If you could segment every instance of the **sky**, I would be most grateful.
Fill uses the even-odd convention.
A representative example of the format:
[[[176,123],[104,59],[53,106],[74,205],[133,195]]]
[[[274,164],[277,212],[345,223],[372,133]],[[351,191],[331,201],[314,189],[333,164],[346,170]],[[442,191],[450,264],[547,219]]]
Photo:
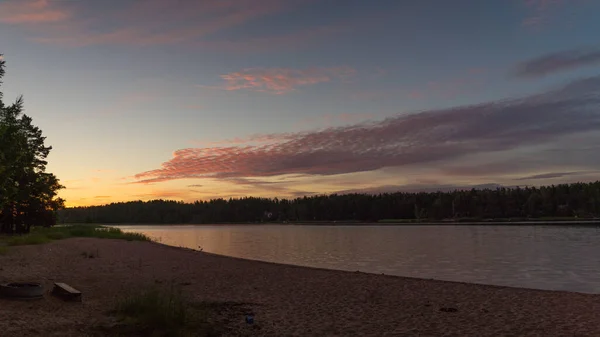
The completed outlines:
[[[249,196],[288,198],[325,193],[419,191],[480,186],[528,186],[600,180],[600,36],[600,0],[423,0],[419,1],[377,0],[0,0],[0,51],[8,66],[2,89],[5,102],[24,94],[26,112],[42,130],[52,148],[47,168],[66,186],[60,193],[69,206],[96,205],[122,201],[164,199],[187,201]]]

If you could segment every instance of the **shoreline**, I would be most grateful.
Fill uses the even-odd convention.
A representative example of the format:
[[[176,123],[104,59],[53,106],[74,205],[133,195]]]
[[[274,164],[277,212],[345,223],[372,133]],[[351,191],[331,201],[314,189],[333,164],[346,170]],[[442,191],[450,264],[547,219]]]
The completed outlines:
[[[552,292],[559,293],[575,294],[596,295],[600,297],[600,293],[590,293],[565,290],[559,290],[532,288],[515,286],[510,286],[460,281],[445,280],[430,278],[426,278],[407,276],[379,273],[367,272],[359,270],[355,271],[308,266],[299,265],[261,260],[257,260],[246,258],[231,256],[203,251],[185,247],[169,245],[164,243],[153,241],[149,241],[151,243],[179,250],[184,250],[193,252],[218,258],[237,260],[246,262],[292,268],[296,268],[320,271],[330,272],[352,274],[350,275],[361,274],[382,277],[394,278],[402,280],[405,279],[416,281],[426,281],[466,285],[470,285],[480,287],[505,288],[530,291]]]
[[[172,224],[158,223],[91,223],[83,225],[123,226],[129,226],[133,227],[138,226],[201,226],[363,226],[367,227],[402,226],[571,226],[579,226],[600,227],[600,219],[591,219],[589,220],[580,220],[576,221],[566,220],[542,220],[520,221],[483,221],[479,222],[461,221],[418,222],[345,222],[341,221],[335,222],[295,222],[291,223],[275,222],[249,223],[215,223],[207,224],[177,223]],[[58,225],[81,225],[81,223],[62,223]]]
[[[600,323],[595,317],[600,308],[600,295],[571,292],[510,287],[316,268],[237,258],[154,242],[132,242],[104,239],[72,238],[41,245],[12,247],[8,254],[0,255],[0,282],[38,280],[47,285],[57,282],[65,282],[83,291],[84,304],[65,303],[47,296],[42,302],[17,302],[0,299],[0,313],[5,319],[0,322],[0,328],[10,336],[96,336],[94,326],[112,322],[105,312],[110,310],[115,297],[127,290],[154,284],[174,282],[181,285],[190,300],[248,303],[261,329],[252,329],[244,322],[241,313],[229,321],[231,336],[381,336],[387,334],[401,336],[438,336],[442,335],[477,336],[517,335],[522,336],[562,336],[566,335],[595,336],[600,332]],[[95,251],[99,257],[90,260],[81,256],[83,251]],[[61,330],[69,333],[52,333]],[[62,315],[55,316],[57,309]]]

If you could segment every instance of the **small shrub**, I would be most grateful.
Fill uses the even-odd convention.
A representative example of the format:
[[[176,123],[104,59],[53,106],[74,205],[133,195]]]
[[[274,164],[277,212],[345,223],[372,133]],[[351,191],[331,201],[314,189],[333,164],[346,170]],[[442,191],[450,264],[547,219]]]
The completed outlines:
[[[122,235],[124,239],[125,239],[128,241],[151,241],[151,239],[145,235],[140,233],[123,233]]]

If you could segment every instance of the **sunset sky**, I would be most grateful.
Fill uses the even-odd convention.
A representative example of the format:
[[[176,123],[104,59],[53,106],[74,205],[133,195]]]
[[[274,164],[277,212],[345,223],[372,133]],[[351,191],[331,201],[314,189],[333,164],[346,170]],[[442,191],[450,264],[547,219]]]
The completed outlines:
[[[48,167],[66,187],[60,194],[70,206],[103,204],[116,201],[166,199],[189,201],[246,196],[288,197],[345,191],[411,191],[495,184],[507,186],[600,180],[600,0],[423,0],[417,1],[375,0],[0,0],[0,50],[8,66],[2,89],[6,103],[24,94],[26,111],[42,129],[52,150]]]

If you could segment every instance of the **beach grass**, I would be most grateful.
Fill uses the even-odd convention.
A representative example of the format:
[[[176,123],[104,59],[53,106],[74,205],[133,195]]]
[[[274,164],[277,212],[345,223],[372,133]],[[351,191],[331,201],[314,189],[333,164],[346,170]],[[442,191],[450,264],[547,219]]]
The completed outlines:
[[[140,233],[127,233],[117,228],[106,227],[95,225],[71,225],[69,226],[59,226],[46,228],[42,227],[34,227],[30,233],[25,235],[7,237],[4,239],[9,246],[44,244],[55,240],[59,240],[76,237],[82,237],[108,239],[120,239],[130,241],[150,241],[150,238]]]
[[[30,245],[34,245],[47,243],[53,240],[44,235],[40,234],[28,234],[24,235],[11,237],[6,241],[9,246]]]
[[[160,288],[155,286],[132,292],[123,297],[118,298],[113,313],[120,319],[121,323],[118,328],[123,332],[129,334],[157,334],[161,336],[198,336],[207,337],[220,335],[219,331],[215,325],[209,322],[209,318],[213,313],[207,307],[187,301],[180,290],[172,286],[168,288]]]

